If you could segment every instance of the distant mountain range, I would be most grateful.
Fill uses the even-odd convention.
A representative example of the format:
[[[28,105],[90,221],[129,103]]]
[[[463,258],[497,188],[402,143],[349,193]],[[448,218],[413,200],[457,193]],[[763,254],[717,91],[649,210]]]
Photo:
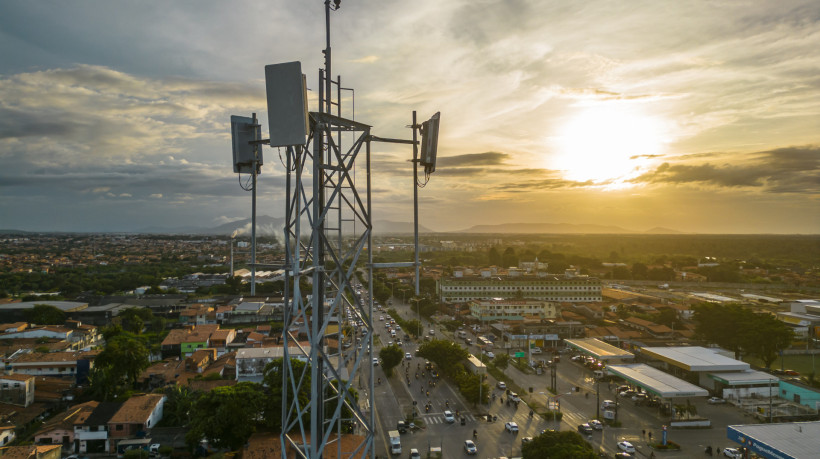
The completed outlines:
[[[475,225],[458,233],[483,234],[500,234],[498,233],[513,234],[685,234],[681,232],[666,228],[656,227],[644,232],[625,229],[617,226],[588,224],[548,223],[502,223],[504,224],[484,225]]]
[[[503,223],[499,224],[476,225],[460,231],[435,231],[420,225],[419,232],[425,234],[437,233],[442,234],[606,234],[688,234],[676,230],[662,227],[656,227],[643,232],[625,229],[621,227],[609,225],[554,223]],[[228,236],[232,235],[251,236],[251,219],[241,219],[213,227],[204,228],[191,226],[181,227],[148,227],[135,231],[135,233],[154,234],[183,234],[216,236],[221,235]],[[279,218],[263,215],[257,217],[257,235],[281,238],[284,226],[284,218]],[[400,234],[405,235],[413,233],[413,223],[379,220],[373,223],[375,234],[381,235]],[[35,233],[30,231],[8,230],[0,229],[0,234],[14,234]]]
[[[251,219],[241,219],[210,228],[182,227],[171,228],[153,227],[144,228],[138,231],[139,233],[162,234],[190,234],[213,235],[234,235],[251,236]],[[256,232],[258,236],[269,236],[282,237],[285,219],[264,215],[257,217],[257,227]],[[398,222],[383,220],[373,222],[374,234],[413,234],[413,222]],[[419,233],[433,233],[434,231],[420,225]],[[303,226],[303,231],[310,229]]]

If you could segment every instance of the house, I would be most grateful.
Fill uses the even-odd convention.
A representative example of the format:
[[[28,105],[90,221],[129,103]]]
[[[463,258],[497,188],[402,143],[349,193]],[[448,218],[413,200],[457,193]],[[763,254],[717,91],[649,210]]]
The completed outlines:
[[[18,446],[8,447],[2,451],[2,455],[3,459],[60,459],[62,455],[62,447],[59,445],[28,445],[24,446]]]
[[[93,359],[97,353],[93,351],[89,353],[74,351],[72,352],[56,352],[46,353],[32,352],[22,353],[9,359],[6,363],[6,368],[14,374],[24,374],[38,376],[51,376],[68,377],[79,380],[85,377],[93,366]]]
[[[209,347],[216,349],[218,355],[222,355],[228,352],[228,345],[236,339],[236,329],[219,329],[212,333],[209,340]]]
[[[105,453],[110,452],[108,431],[111,418],[118,412],[123,403],[113,402],[100,402],[94,409],[89,416],[84,419],[77,419],[74,424],[74,451],[78,453]]]
[[[196,350],[209,347],[210,337],[213,333],[219,329],[219,325],[211,325],[210,324],[171,330],[161,344],[161,351],[163,358],[173,356],[183,358],[190,356]]]
[[[0,402],[28,407],[34,402],[35,390],[35,380],[34,376],[23,374],[11,374],[9,375],[0,375]]]
[[[185,367],[186,371],[193,372],[199,374],[203,373],[204,369],[216,360],[217,356],[216,349],[208,348],[206,349],[201,349],[194,352],[191,356],[186,358],[185,363]]]
[[[4,426],[0,426],[0,447],[6,446],[16,439],[16,435],[15,430],[16,426],[12,425],[6,425]]]
[[[124,402],[118,411],[112,416],[108,422],[109,439],[111,441],[139,436],[143,436],[163,418],[163,408],[166,400],[166,396],[161,394],[145,394],[133,396]]]
[[[74,447],[74,424],[84,422],[97,406],[100,402],[91,401],[70,407],[66,412],[57,415],[45,422],[41,428],[35,433],[34,440],[36,444],[62,444],[64,451],[73,451]]]

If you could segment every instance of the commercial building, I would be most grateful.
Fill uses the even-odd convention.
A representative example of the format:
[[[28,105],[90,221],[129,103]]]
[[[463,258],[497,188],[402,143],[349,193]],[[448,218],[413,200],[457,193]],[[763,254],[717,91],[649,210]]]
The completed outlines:
[[[491,299],[479,299],[470,301],[468,304],[471,316],[479,320],[485,321],[506,320],[522,320],[526,317],[536,317],[540,319],[554,319],[558,317],[560,309],[558,305],[552,302],[536,300],[506,299],[497,298]]]
[[[464,303],[474,300],[497,298],[510,298],[556,302],[602,302],[601,281],[597,278],[584,276],[568,275],[561,276],[548,274],[526,275],[493,276],[490,271],[483,271],[477,276],[464,276],[457,273],[453,276],[438,280],[438,289],[441,300],[448,303]]]

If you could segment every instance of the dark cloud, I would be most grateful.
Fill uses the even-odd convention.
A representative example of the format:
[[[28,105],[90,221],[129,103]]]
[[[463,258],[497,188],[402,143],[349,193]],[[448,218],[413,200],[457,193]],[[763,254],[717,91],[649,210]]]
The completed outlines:
[[[505,153],[493,152],[485,152],[483,153],[476,153],[445,157],[439,157],[437,160],[437,167],[453,167],[476,166],[486,166],[501,165],[511,156]]]
[[[725,164],[719,165],[708,163],[694,165],[663,163],[656,169],[633,180],[637,183],[700,183],[726,188],[746,187],[755,188],[774,193],[820,193],[820,147],[810,146],[808,147],[791,147],[759,152],[744,156],[745,162],[738,164]]]

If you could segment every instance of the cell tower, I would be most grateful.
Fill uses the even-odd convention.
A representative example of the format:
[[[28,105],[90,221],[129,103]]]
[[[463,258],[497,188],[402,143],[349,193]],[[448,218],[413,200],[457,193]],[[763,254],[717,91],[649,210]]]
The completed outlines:
[[[375,458],[373,388],[373,270],[385,267],[416,267],[416,293],[418,293],[418,206],[415,198],[416,262],[375,264],[372,259],[371,166],[371,141],[413,144],[414,178],[414,199],[418,185],[418,164],[422,165],[427,177],[434,171],[438,130],[438,114],[425,123],[417,124],[413,112],[413,140],[389,139],[372,136],[370,126],[342,116],[342,93],[341,78],[331,79],[330,12],[339,8],[340,0],[325,0],[326,42],[324,68],[319,71],[319,111],[307,111],[306,79],[298,61],[265,66],[270,140],[260,140],[253,133],[233,142],[253,146],[267,144],[285,151],[283,162],[286,169],[286,218],[284,231],[285,273],[282,387],[282,432],[280,438],[284,454],[316,459],[335,449],[335,457]],[[366,248],[367,294],[365,298],[352,286],[357,282],[356,269]],[[254,158],[252,165],[262,161],[260,151],[248,149],[246,156]],[[250,131],[258,127],[255,117],[241,120]],[[364,170],[364,186],[357,183],[356,172]],[[362,323],[352,331],[342,323]],[[298,396],[310,393],[308,401]],[[346,436],[354,440],[344,442],[340,440]]]

